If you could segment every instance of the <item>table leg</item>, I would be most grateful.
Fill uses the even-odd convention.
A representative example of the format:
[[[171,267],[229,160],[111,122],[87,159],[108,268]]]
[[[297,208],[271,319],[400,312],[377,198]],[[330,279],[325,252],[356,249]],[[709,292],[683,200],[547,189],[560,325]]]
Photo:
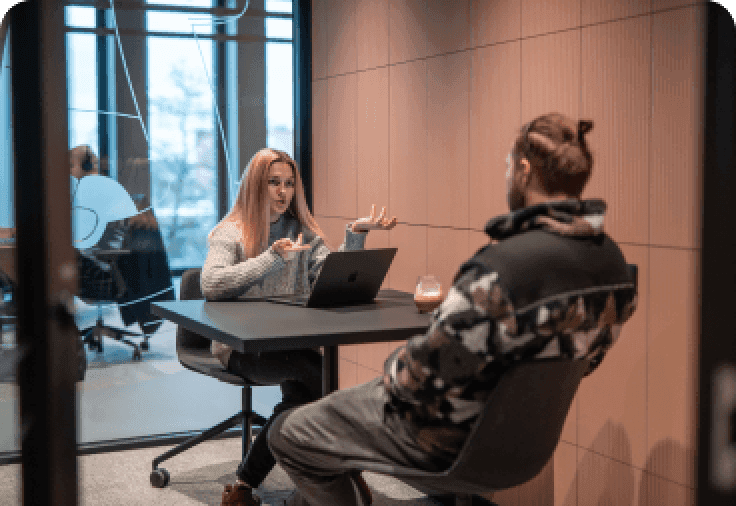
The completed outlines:
[[[323,385],[323,396],[325,396],[332,392],[338,390],[338,375],[339,371],[338,364],[338,346],[326,346],[323,348],[324,352],[322,361]]]

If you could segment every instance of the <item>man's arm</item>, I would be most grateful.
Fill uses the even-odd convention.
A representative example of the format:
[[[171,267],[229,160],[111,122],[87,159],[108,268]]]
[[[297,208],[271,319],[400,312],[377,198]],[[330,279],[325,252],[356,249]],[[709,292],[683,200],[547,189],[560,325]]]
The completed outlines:
[[[384,382],[388,390],[399,399],[416,404],[436,401],[441,397],[454,396],[492,361],[503,360],[503,355],[517,344],[508,337],[516,333],[516,325],[512,305],[498,283],[498,275],[479,265],[473,265],[465,270],[450,290],[446,298],[434,313],[427,334],[410,338],[405,347],[397,349],[384,363]]]

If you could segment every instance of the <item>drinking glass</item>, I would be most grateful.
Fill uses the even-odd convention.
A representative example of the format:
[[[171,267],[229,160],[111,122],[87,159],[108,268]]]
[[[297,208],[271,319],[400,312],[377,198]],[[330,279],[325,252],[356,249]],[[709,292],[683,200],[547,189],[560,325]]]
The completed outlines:
[[[422,313],[431,311],[438,307],[442,301],[443,296],[441,283],[437,277],[433,275],[423,275],[418,277],[415,291],[414,300],[417,307]]]

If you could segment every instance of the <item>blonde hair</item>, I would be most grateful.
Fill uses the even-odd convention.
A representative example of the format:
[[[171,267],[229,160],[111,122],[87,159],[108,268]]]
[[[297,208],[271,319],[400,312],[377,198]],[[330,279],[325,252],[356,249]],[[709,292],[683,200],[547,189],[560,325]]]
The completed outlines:
[[[325,240],[324,234],[307,207],[303,186],[299,172],[293,159],[285,152],[270,148],[264,148],[257,152],[251,159],[246,170],[246,175],[242,178],[234,204],[225,217],[213,228],[208,237],[211,238],[217,228],[227,223],[232,223],[241,231],[241,241],[247,257],[252,258],[264,251],[267,247],[268,235],[270,224],[270,203],[268,197],[267,187],[270,167],[277,162],[287,163],[293,171],[295,182],[295,192],[288,208],[301,224],[318,236]]]

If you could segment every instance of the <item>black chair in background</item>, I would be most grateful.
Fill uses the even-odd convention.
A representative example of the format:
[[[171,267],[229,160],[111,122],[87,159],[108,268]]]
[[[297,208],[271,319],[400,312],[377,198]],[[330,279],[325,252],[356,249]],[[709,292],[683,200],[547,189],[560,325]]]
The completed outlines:
[[[78,252],[80,283],[78,296],[84,301],[97,307],[97,320],[93,326],[82,331],[82,341],[99,352],[103,352],[103,337],[109,337],[133,347],[133,360],[141,360],[141,352],[149,349],[149,339],[164,322],[150,313],[150,302],[175,299],[173,283],[163,239],[152,211],[144,211],[143,221],[148,225],[142,226],[130,219],[109,223],[97,247]],[[123,324],[127,327],[135,323],[139,324],[141,332],[132,331],[104,321],[102,308],[106,305],[116,305],[119,309]],[[141,337],[140,343],[132,342],[129,337]]]
[[[187,440],[153,460],[153,469],[150,475],[151,486],[162,488],[169,484],[170,476],[166,469],[158,467],[162,462],[202,442],[213,438],[242,423],[242,459],[246,456],[251,445],[253,425],[263,426],[267,420],[252,410],[252,386],[268,386],[248,381],[241,377],[230,373],[210,351],[211,343],[209,339],[180,327],[176,336],[176,349],[180,363],[186,368],[197,373],[218,379],[223,382],[242,387],[242,408],[240,412],[202,433]],[[180,300],[196,300],[203,299],[200,284],[201,269],[189,269],[182,274],[180,289]]]
[[[156,301],[175,300],[175,293],[168,258],[160,228],[151,210],[141,213],[146,215],[151,226],[129,226],[129,231],[124,237],[123,248],[131,251],[131,255],[119,257],[117,265],[125,280],[127,290],[123,298],[119,302],[121,316],[126,327],[136,321],[143,332],[141,348],[147,351],[149,338],[162,325],[163,320],[153,315],[150,310],[150,303]]]

